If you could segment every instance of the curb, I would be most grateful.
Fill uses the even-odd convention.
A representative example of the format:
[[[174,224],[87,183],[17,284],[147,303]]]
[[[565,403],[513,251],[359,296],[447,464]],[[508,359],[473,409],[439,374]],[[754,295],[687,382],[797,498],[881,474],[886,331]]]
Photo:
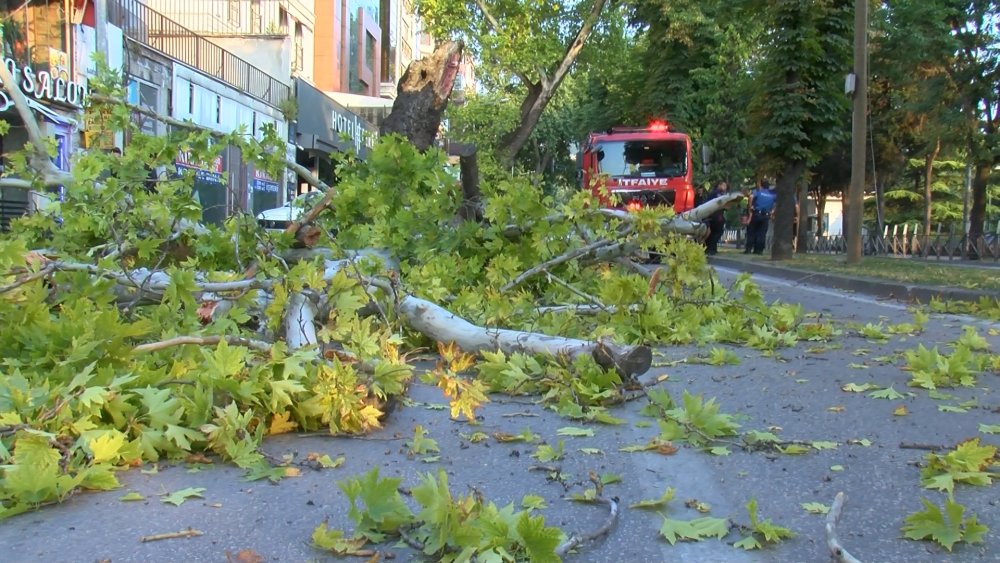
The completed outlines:
[[[926,304],[933,299],[944,301],[978,302],[981,298],[997,298],[995,292],[942,286],[929,286],[913,285],[819,272],[811,272],[783,267],[768,263],[750,262],[712,256],[707,259],[710,265],[783,279],[798,284],[811,284],[864,294],[886,299],[893,299],[905,302]]]

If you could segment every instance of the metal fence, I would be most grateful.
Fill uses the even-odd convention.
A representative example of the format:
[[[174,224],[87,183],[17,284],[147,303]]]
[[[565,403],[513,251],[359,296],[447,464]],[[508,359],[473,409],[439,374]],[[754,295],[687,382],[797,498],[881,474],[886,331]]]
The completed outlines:
[[[264,102],[276,107],[290,96],[290,87],[237,56],[136,0],[108,0],[108,22],[122,28],[126,36],[161,52],[179,61],[209,74]]]
[[[881,234],[869,233],[864,234],[863,251],[865,255],[905,256],[933,260],[961,260],[971,258],[996,262],[1000,262],[1000,233],[987,233],[973,240],[961,233],[937,233],[926,235],[913,232],[906,226],[887,227]],[[806,253],[833,254],[843,254],[847,252],[847,238],[838,234],[834,236],[808,236]],[[746,238],[745,228],[739,229],[727,229],[721,241],[743,248]],[[766,240],[766,248],[770,249],[772,239],[770,230]]]

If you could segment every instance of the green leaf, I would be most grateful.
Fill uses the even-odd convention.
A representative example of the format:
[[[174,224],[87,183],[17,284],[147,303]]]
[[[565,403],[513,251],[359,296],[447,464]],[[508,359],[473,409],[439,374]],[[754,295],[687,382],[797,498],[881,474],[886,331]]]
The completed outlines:
[[[527,512],[523,512],[517,520],[515,530],[531,561],[541,563],[557,563],[561,560],[555,551],[562,541],[564,536],[558,528],[545,526],[544,516],[532,516]]]
[[[815,441],[810,444],[814,449],[821,450],[829,450],[838,448],[839,446],[838,442],[826,441]]]
[[[659,532],[672,546],[678,540],[686,540],[699,541],[703,539],[714,537],[721,540],[728,534],[730,526],[728,520],[719,518],[703,517],[687,521],[670,519],[665,517]]]
[[[118,499],[123,502],[140,501],[145,500],[145,498],[142,494],[135,491],[133,491],[122,496]]]
[[[190,498],[204,498],[202,494],[206,489],[200,487],[198,488],[186,488],[167,494],[161,496],[161,502],[174,505],[179,506]]]
[[[830,511],[830,507],[822,503],[814,502],[808,502],[804,503],[801,503],[801,507],[806,511],[812,514],[826,514]]]
[[[921,499],[925,509],[912,514],[905,518],[902,530],[906,538],[917,540],[929,539],[938,543],[950,552],[957,542],[965,540],[970,543],[978,543],[983,541],[983,535],[988,531],[987,527],[979,524],[976,515],[963,519],[965,507],[949,497],[945,503],[945,508],[944,512],[937,506],[926,499]]]
[[[801,455],[810,452],[810,448],[799,444],[790,444],[783,447],[779,445],[776,449],[780,452],[787,455]]]
[[[577,450],[584,454],[591,455],[601,455],[605,452],[598,448],[580,448]]]
[[[656,508],[664,505],[674,498],[676,490],[669,486],[660,498],[655,499],[641,500],[635,503],[629,505],[629,508]]]
[[[869,393],[869,397],[880,399],[894,400],[898,400],[904,398],[903,394],[896,391],[893,386],[889,386],[891,387]]]
[[[841,389],[846,392],[860,393],[864,393],[871,390],[875,389],[879,389],[879,386],[871,383],[865,383],[861,384],[857,383],[849,383],[842,386]]]
[[[557,430],[557,434],[561,436],[580,437],[593,437],[596,433],[591,429],[575,427],[562,427]]]
[[[562,459],[564,452],[564,444],[562,440],[560,440],[555,447],[545,444],[538,445],[537,451],[531,455],[541,462],[546,463]]]
[[[980,423],[978,429],[979,432],[987,434],[1000,434],[1000,425],[994,425],[984,424]]]
[[[544,498],[536,495],[525,495],[522,499],[521,506],[526,509],[531,509],[538,510],[546,508],[548,506]]]

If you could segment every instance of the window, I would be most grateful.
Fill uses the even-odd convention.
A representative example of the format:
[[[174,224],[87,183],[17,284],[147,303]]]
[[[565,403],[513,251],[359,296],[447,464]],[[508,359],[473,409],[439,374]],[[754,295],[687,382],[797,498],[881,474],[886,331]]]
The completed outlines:
[[[293,70],[297,70],[300,71],[304,69],[304,53],[303,30],[303,26],[301,22],[296,22],[295,25],[294,48]]]
[[[251,0],[250,7],[250,19],[251,33],[259,34],[264,32],[263,19],[261,12],[261,0]]]
[[[220,95],[216,95],[215,119],[217,124],[221,124],[222,110],[222,104]]]
[[[287,12],[283,7],[279,7],[278,14],[278,30],[280,34],[288,34],[288,16]]]
[[[240,0],[228,0],[228,18],[229,22],[238,26],[240,22]]]
[[[640,141],[606,141],[598,144],[598,154],[599,168],[601,172],[613,176],[646,177],[659,178],[684,176],[687,171],[687,147],[684,141],[657,141],[644,140]]]
[[[194,114],[195,108],[195,86],[193,83],[189,83],[188,114]]]

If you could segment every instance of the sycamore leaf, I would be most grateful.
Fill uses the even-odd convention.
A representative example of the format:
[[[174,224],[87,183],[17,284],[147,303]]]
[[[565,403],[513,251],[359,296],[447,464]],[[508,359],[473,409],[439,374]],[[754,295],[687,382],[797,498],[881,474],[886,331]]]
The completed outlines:
[[[746,537],[741,540],[734,543],[734,547],[740,548],[746,550],[751,550],[760,549],[762,546],[758,540],[752,535]]]
[[[120,456],[120,452],[125,443],[125,435],[117,431],[109,431],[103,433],[95,439],[88,441],[88,446],[92,453],[94,463],[113,462],[118,460]]]
[[[984,424],[980,423],[978,429],[979,432],[987,434],[1000,434],[1000,425],[994,425]]]
[[[787,455],[801,455],[809,452],[810,451],[809,447],[798,444],[790,444],[784,447],[778,445],[776,449],[780,452]]]
[[[687,521],[670,519],[665,517],[659,532],[672,546],[679,539],[697,541],[712,537],[722,539],[728,534],[730,525],[727,519],[708,517],[703,517]]]
[[[879,386],[871,383],[865,383],[861,384],[857,383],[849,383],[842,386],[841,389],[846,392],[863,393],[872,390],[879,389]]]
[[[870,447],[872,444],[871,440],[867,439],[850,439],[846,442],[851,445],[859,445],[863,447]]]
[[[562,427],[557,430],[557,434],[561,436],[580,437],[592,437],[595,435],[594,430],[590,429],[575,427]]]
[[[289,420],[291,416],[291,412],[281,412],[274,415],[268,428],[268,435],[275,435],[289,432],[293,430],[298,426],[297,422]]]
[[[661,497],[654,499],[641,500],[635,503],[629,505],[629,508],[656,508],[666,504],[668,502],[674,498],[676,492],[674,488],[668,487]]]
[[[555,447],[545,444],[539,445],[535,453],[530,454],[544,464],[552,461],[556,461],[562,458],[564,454],[564,444],[562,440],[560,440]]]
[[[905,416],[909,414],[908,410],[906,405],[899,405],[893,410],[892,414],[895,416]]]
[[[145,500],[145,498],[140,492],[133,491],[122,496],[118,499],[123,502],[140,501]]]
[[[904,395],[895,390],[893,386],[889,386],[891,387],[869,393],[868,396],[873,398],[891,400],[898,400],[904,398]]]
[[[960,406],[952,405],[938,405],[938,412],[959,413],[967,413],[968,409]]]
[[[556,549],[563,540],[564,535],[559,528],[545,526],[545,519],[541,516],[533,516],[527,512],[522,512],[517,521],[515,528],[516,534],[532,562],[543,563],[558,563],[562,560],[556,553]]]
[[[835,449],[840,445],[836,442],[828,441],[815,441],[810,444],[814,449],[821,450],[826,450]]]
[[[317,548],[331,552],[339,556],[359,555],[366,556],[370,555],[370,552],[365,552],[361,549],[366,545],[367,539],[362,536],[346,537],[343,531],[339,530],[329,529],[325,523],[321,523],[313,532],[311,537],[312,543]]]
[[[622,482],[623,480],[621,476],[616,474],[610,473],[604,473],[600,475],[600,481],[602,485],[607,485]]]
[[[814,502],[808,502],[804,503],[801,503],[801,507],[806,511],[812,514],[826,514],[830,511],[830,507],[822,503]]]
[[[577,450],[584,454],[591,455],[601,455],[605,452],[597,448],[580,448]]]
[[[440,451],[436,440],[426,437],[426,432],[421,425],[416,425],[414,429],[414,435],[413,439],[405,442],[405,444],[408,448],[408,452],[413,455],[423,455],[431,453],[436,453]]]
[[[544,498],[536,495],[529,495],[524,496],[521,502],[521,506],[526,509],[533,510],[531,509],[538,510],[546,508],[548,506]]]
[[[202,494],[206,489],[201,487],[197,488],[186,488],[167,494],[161,496],[161,502],[179,506],[190,498],[204,498]]]
[[[936,505],[925,499],[921,499],[925,509],[907,516],[902,530],[906,538],[917,540],[929,539],[938,543],[950,552],[955,543],[963,540],[972,543],[978,543],[983,541],[982,536],[988,531],[987,527],[979,524],[976,515],[963,519],[965,507],[951,499],[946,499],[944,512]]]

